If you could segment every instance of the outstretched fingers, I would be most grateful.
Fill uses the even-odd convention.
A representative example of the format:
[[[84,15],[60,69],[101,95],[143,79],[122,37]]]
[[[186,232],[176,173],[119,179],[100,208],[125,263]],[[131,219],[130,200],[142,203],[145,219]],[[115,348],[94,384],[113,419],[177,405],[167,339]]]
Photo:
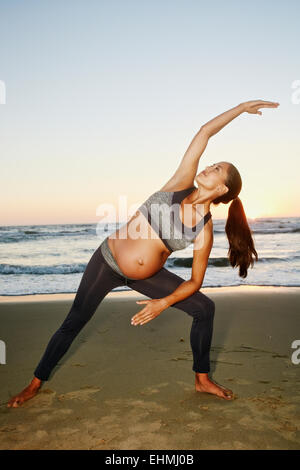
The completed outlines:
[[[278,102],[274,102],[263,100],[258,100],[256,101],[251,102],[248,104],[255,106],[278,106],[279,104]]]
[[[270,108],[278,107],[279,105],[279,103],[266,103],[259,106],[260,107],[272,107]]]

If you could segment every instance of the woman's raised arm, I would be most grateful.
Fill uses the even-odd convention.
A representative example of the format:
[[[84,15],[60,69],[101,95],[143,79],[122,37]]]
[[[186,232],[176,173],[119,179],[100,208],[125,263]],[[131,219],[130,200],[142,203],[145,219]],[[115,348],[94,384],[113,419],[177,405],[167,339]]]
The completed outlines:
[[[258,109],[265,107],[273,108],[277,107],[280,103],[260,100],[255,100],[242,103],[219,115],[202,126],[194,137],[186,151],[182,159],[178,168],[174,174],[161,190],[164,191],[170,191],[183,189],[192,186],[198,169],[199,160],[207,145],[209,138],[214,135],[230,122],[244,112],[261,115],[262,113]]]
[[[207,134],[209,138],[210,137],[220,131],[221,129],[235,118],[244,112],[247,112],[251,114],[257,114],[262,115],[262,112],[258,110],[264,107],[275,108],[280,104],[274,102],[259,100],[255,100],[242,103],[231,109],[219,115],[213,119],[207,122],[202,128]]]
[[[160,190],[163,191],[176,191],[190,187],[192,187],[197,171],[200,157],[204,151],[207,145],[209,139],[207,133],[201,128],[198,132],[193,139],[184,155],[178,168],[174,174],[170,179]]]

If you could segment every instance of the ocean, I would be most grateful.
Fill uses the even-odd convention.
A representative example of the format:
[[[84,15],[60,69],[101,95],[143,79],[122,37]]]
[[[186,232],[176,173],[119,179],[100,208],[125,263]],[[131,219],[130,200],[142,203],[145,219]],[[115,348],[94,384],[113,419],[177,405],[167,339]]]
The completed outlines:
[[[89,260],[104,238],[114,232],[118,226],[112,224],[73,224],[49,225],[0,226],[0,295],[5,296],[49,293],[76,293],[84,270]],[[259,260],[255,262],[253,268],[249,267],[247,277],[243,280],[238,274],[238,269],[230,266],[227,255],[228,241],[224,230],[226,219],[214,219],[214,244],[210,256],[202,287],[236,286],[241,285],[282,286],[300,286],[300,217],[288,217],[286,218],[268,218],[248,219]],[[193,244],[183,250],[172,253],[163,266],[186,280],[190,278],[192,264]],[[125,286],[112,289],[115,291],[130,289]]]

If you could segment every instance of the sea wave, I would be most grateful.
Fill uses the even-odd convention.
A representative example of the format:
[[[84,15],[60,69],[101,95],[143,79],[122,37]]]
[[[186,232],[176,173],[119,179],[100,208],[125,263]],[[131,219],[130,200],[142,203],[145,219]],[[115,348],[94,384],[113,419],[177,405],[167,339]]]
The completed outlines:
[[[14,232],[0,232],[0,243],[6,244],[13,243],[25,243],[34,240],[45,240],[58,238],[79,237],[84,237],[88,236],[99,237],[94,226],[93,228],[78,230],[74,230],[70,231],[66,230],[52,232],[50,231],[42,231],[26,230]],[[253,235],[268,235],[300,233],[300,228],[299,227],[295,228],[284,228],[280,229],[276,228],[264,229],[251,229]],[[214,229],[214,234],[218,236],[220,235],[224,235],[224,229]]]
[[[51,274],[64,274],[83,273],[86,267],[87,263],[74,263],[72,264],[42,265],[31,265],[33,266],[26,265],[0,264],[0,274],[5,275],[28,274],[40,275]],[[174,257],[167,260],[165,264],[166,268],[173,268],[177,267],[187,268],[191,268],[193,263],[193,257]],[[300,256],[295,256],[290,258],[270,257],[259,258],[257,263],[275,263],[293,261],[300,258]],[[208,262],[208,266],[215,267],[226,267],[230,266],[229,259],[225,257],[216,257],[214,258],[209,258]]]
[[[31,265],[33,266],[23,265],[0,264],[0,274],[4,275],[27,274],[35,275],[56,274],[68,274],[81,273],[85,271],[86,264],[82,263],[76,263],[74,264],[70,264],[48,265]]]
[[[179,267],[188,268],[192,267],[193,261],[193,257],[189,257],[181,258],[173,257],[175,258],[169,258],[166,263],[166,267]],[[297,260],[295,259],[300,259],[300,256],[294,256],[289,258],[279,257],[268,257],[258,258],[258,263],[270,263],[287,262],[291,262]],[[230,263],[228,257],[215,257],[208,259],[208,266],[221,267],[225,267],[230,266]]]
[[[95,233],[95,228],[86,229],[69,231],[57,231],[53,232],[49,231],[20,230],[13,232],[0,232],[0,243],[16,243],[29,241],[33,240],[55,238],[64,237],[68,237],[72,236],[74,237],[91,235],[95,236],[96,232]]]

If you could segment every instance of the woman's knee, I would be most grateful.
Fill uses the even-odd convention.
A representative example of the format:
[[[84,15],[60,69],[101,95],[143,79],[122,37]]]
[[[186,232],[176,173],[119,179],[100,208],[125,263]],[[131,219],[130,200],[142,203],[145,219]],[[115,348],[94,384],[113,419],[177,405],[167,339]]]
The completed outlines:
[[[208,298],[209,302],[209,312],[211,313],[209,313],[213,320],[214,317],[215,311],[215,302],[210,298]]]
[[[193,315],[195,319],[196,318],[202,320],[208,320],[212,321],[214,317],[215,311],[215,302],[210,298],[203,294],[202,293],[201,298],[197,299],[197,303],[196,308]]]

